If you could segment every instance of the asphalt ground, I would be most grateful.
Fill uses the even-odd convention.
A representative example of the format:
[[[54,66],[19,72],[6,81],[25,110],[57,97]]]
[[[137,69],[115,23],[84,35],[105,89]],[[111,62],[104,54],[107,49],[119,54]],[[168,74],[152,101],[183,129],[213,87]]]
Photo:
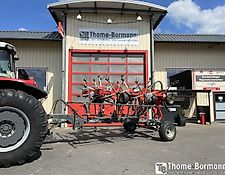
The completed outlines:
[[[203,126],[195,124],[189,124],[185,127],[177,127],[177,136],[173,142],[162,142],[159,138],[158,133],[148,130],[139,128],[134,134],[125,133],[122,128],[98,128],[97,130],[88,128],[78,131],[74,131],[70,129],[54,129],[53,139],[59,142],[55,143],[44,144],[41,149],[40,157],[36,160],[21,166],[16,166],[4,169],[0,169],[0,175],[150,175],[155,174],[155,163],[166,163],[167,174],[225,174],[225,170],[218,170],[219,164],[225,164],[225,124],[215,123],[216,124]],[[158,173],[166,173],[165,164],[157,164]],[[214,169],[210,168],[213,163]],[[202,169],[193,169],[200,168],[200,165]]]

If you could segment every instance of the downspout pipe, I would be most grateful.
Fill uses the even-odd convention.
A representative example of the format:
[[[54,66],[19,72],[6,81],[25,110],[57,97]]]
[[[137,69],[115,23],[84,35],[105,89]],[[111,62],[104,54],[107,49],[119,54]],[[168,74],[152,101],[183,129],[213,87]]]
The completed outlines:
[[[63,21],[64,33],[62,45],[62,84],[61,99],[65,101],[66,101],[66,95],[65,97],[66,87],[66,43],[67,27],[67,15],[64,11],[63,14]],[[64,107],[64,105],[62,105],[62,114],[65,114]]]
[[[151,85],[153,85],[155,81],[154,77],[155,67],[155,59],[154,55],[155,57],[154,42],[154,36],[153,21],[153,15],[150,15],[149,19],[150,25],[150,70],[151,68],[150,73],[150,75]]]

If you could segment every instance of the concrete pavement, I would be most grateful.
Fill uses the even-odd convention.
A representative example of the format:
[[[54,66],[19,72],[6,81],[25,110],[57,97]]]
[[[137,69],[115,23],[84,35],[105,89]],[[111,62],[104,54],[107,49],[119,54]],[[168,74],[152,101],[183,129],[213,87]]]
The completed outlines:
[[[48,144],[44,144],[41,149],[42,155],[38,160],[24,165],[0,170],[0,175],[86,175],[148,175],[155,174],[155,162],[168,162],[176,164],[180,163],[193,165],[197,162],[201,164],[207,164],[214,163],[225,164],[225,124],[220,124],[216,124],[203,126],[195,124],[189,124],[185,127],[177,127],[177,138],[172,142],[162,142],[159,138],[158,133],[152,133],[151,131],[143,129],[138,129],[136,133],[132,134],[125,134],[122,128],[102,129],[99,128],[96,132],[92,129],[83,129],[83,131],[76,132],[69,129],[56,129],[54,135],[57,140],[67,140],[67,142]],[[168,170],[168,174],[225,174],[225,170],[198,170]]]

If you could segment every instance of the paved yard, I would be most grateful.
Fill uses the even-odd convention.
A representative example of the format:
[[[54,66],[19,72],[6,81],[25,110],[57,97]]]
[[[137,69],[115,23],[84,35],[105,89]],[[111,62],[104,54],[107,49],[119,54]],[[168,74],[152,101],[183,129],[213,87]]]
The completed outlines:
[[[192,124],[189,124],[185,127],[177,127],[177,138],[172,142],[161,142],[158,137],[158,133],[153,133],[147,130],[138,129],[137,133],[130,135],[123,132],[123,129],[119,128],[107,129],[98,129],[96,133],[91,129],[85,129],[77,133],[71,130],[67,130],[57,129],[55,135],[56,139],[60,140],[65,139],[71,142],[48,144],[44,144],[41,150],[42,154],[39,159],[31,163],[26,164],[22,166],[5,169],[0,169],[0,175],[77,175],[148,175],[155,174],[155,162],[170,162],[176,164],[180,163],[185,164],[193,164],[197,162],[201,164],[208,163],[216,163],[225,164],[225,124],[216,124],[204,126]],[[225,171],[221,171],[201,170],[203,171],[190,170],[186,171],[182,170],[168,170],[168,174],[225,174]]]

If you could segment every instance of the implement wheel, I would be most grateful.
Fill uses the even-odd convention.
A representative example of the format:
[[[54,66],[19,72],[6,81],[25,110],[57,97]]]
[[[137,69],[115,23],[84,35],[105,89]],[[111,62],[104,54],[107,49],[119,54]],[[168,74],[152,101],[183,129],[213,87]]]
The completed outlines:
[[[164,141],[173,141],[175,139],[176,135],[176,128],[174,124],[170,122],[166,121],[165,121],[163,122],[162,122],[160,126],[159,133],[160,138]]]
[[[123,123],[124,130],[127,132],[133,133],[136,129],[137,127],[137,119],[126,118]]]
[[[45,112],[41,104],[37,99],[32,96],[20,91],[16,91],[11,89],[7,89],[3,90],[0,90],[0,167],[9,167],[15,165],[22,164],[29,160],[38,153],[44,139],[47,133],[47,117]]]
[[[186,126],[187,121],[185,117],[183,116],[178,116],[177,118],[177,122],[178,126],[184,126],[182,127]]]

